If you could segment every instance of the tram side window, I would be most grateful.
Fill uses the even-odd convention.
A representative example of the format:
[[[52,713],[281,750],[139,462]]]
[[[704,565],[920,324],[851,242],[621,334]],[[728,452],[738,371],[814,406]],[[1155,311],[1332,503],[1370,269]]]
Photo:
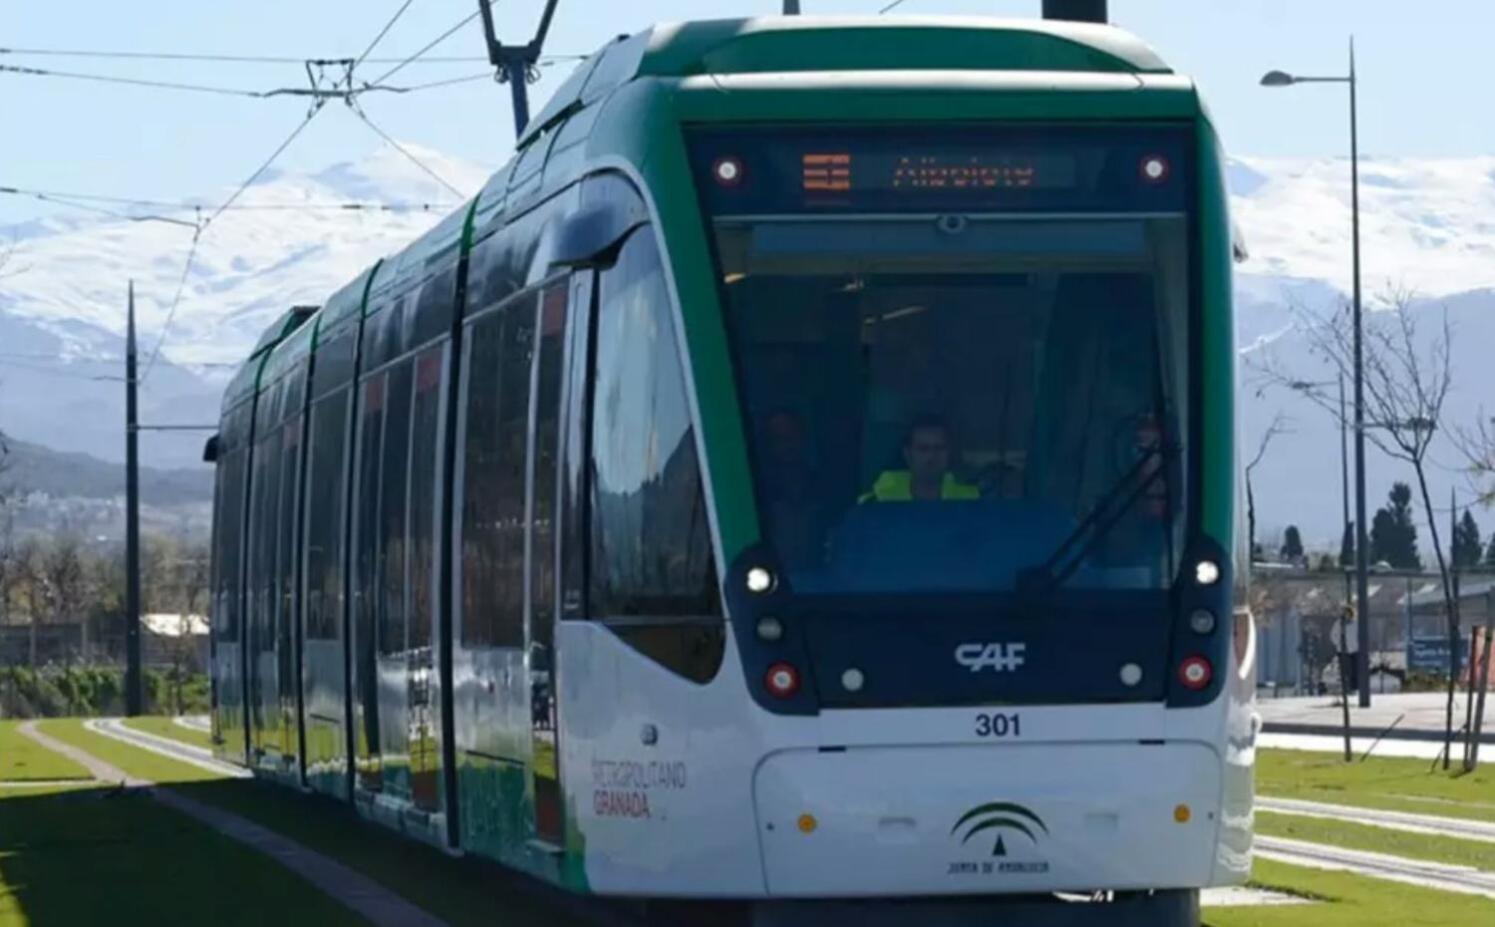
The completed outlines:
[[[379,654],[401,653],[405,650],[407,540],[406,533],[407,479],[410,442],[412,363],[408,357],[389,370],[384,436],[381,450],[382,464],[381,478],[382,562],[381,598],[379,603],[377,640]]]
[[[342,568],[344,484],[344,453],[346,440],[348,392],[345,390],[318,402],[311,412],[311,458],[307,485],[306,560],[307,595],[306,632],[310,639],[334,640],[339,638],[342,595]]]
[[[215,553],[216,587],[213,621],[214,634],[218,641],[235,642],[239,639],[240,587],[243,525],[245,452],[242,448],[236,448],[223,456],[220,466],[220,482],[216,521],[217,541]]]
[[[642,616],[653,617],[720,615],[719,597],[693,427],[663,268],[651,228],[636,231],[622,247],[615,265],[600,273],[593,394],[589,606],[594,617]]]
[[[445,347],[437,346],[425,351],[415,359],[415,392],[412,419],[409,524],[410,552],[410,613],[409,644],[411,648],[430,647],[435,601],[434,559],[439,465],[441,459],[440,422],[441,377]]]
[[[355,523],[352,619],[360,661],[372,660],[376,603],[379,592],[377,585],[381,540],[379,527],[380,445],[382,433],[386,378],[381,372],[360,384],[359,420],[357,442],[357,476],[355,506]]]
[[[249,575],[247,585],[249,596],[249,621],[251,648],[254,652],[267,652],[274,649],[274,617],[277,604],[275,560],[276,544],[276,517],[279,499],[280,449],[280,428],[272,427],[260,434],[257,428],[251,480],[251,507]]]
[[[523,615],[525,457],[536,305],[534,293],[512,299],[507,306],[479,317],[468,330],[466,371],[468,378],[463,425],[461,571],[463,645],[473,647],[520,647],[524,640]]]
[[[280,457],[281,479],[278,521],[279,547],[277,556],[278,564],[281,634],[289,634],[288,627],[294,613],[295,592],[296,520],[295,515],[300,489],[302,418],[299,412],[286,421],[282,429]]]

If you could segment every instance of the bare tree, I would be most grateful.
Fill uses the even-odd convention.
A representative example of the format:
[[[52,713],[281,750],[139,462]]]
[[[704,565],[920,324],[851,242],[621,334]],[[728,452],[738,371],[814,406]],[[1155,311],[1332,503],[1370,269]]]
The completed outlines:
[[[1451,346],[1452,332],[1445,309],[1440,316],[1438,330],[1425,342],[1419,339],[1419,321],[1411,292],[1392,287],[1383,298],[1386,309],[1364,314],[1363,348],[1364,434],[1383,453],[1410,465],[1415,474],[1442,583],[1450,645],[1444,764],[1448,766],[1453,734],[1453,713],[1460,629],[1458,605],[1426,477],[1429,447],[1443,423],[1444,405],[1452,384]],[[1320,316],[1300,306],[1294,307],[1313,354],[1348,378],[1353,376],[1355,362],[1353,316],[1343,303],[1330,316]],[[1284,368],[1270,355],[1252,365],[1270,383],[1299,391],[1340,421],[1341,411],[1337,394],[1331,395],[1326,385],[1308,382]]]
[[[55,538],[43,557],[42,568],[48,594],[50,617],[55,626],[64,627],[71,622],[86,624],[83,613],[88,597],[88,579],[79,539],[72,534],[62,534]],[[71,663],[71,648],[64,650],[64,661]]]
[[[1245,468],[1248,511],[1248,530],[1249,556],[1254,559],[1256,555],[1256,512],[1254,504],[1253,471],[1262,461],[1273,439],[1281,434],[1289,432],[1288,420],[1279,409],[1261,436],[1256,453]]]
[[[18,596],[23,599],[29,620],[28,651],[28,665],[34,668],[38,665],[40,628],[48,611],[48,597],[44,566],[45,551],[40,541],[34,537],[28,537],[18,545],[14,560]]]
[[[1453,430],[1454,444],[1467,459],[1470,484],[1478,494],[1480,503],[1485,506],[1495,506],[1495,418],[1488,415],[1485,409],[1481,407],[1474,426],[1458,426]]]

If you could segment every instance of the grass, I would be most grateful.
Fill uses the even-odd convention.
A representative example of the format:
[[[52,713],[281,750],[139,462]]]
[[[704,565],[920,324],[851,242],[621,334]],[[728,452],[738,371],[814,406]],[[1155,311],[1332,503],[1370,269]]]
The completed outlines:
[[[73,779],[78,780],[90,780],[91,776],[85,768],[68,759],[42,747],[19,732],[20,721],[0,721],[0,781],[57,780]]]
[[[1486,927],[1495,915],[1495,902],[1476,896],[1445,892],[1339,872],[1322,871],[1258,859],[1253,868],[1252,885],[1312,898],[1316,903],[1302,905],[1210,908],[1204,912],[1204,927],[1366,927],[1370,925],[1394,924],[1398,927]]]
[[[193,746],[208,749],[212,748],[211,736],[208,732],[186,727],[176,723],[173,718],[160,716],[146,716],[126,719],[123,723],[128,727],[153,735],[170,739]]]
[[[533,884],[491,863],[469,858],[457,859],[358,818],[350,807],[321,796],[304,795],[283,787],[250,780],[228,780],[207,771],[86,730],[78,719],[43,722],[44,732],[79,747],[130,774],[171,786],[182,794],[236,813],[350,866],[455,927],[492,925],[496,911],[502,911],[505,927],[564,927],[573,921],[563,910],[533,893]],[[295,911],[276,900],[275,911]]]
[[[267,922],[266,899],[273,899],[277,912],[296,912],[295,922],[341,927],[365,922],[307,883],[289,877],[278,863],[154,802],[142,793],[93,788],[50,791],[0,792],[0,927],[44,927],[48,925],[107,924],[116,927],[185,923],[257,926]]]
[[[1495,843],[1468,840],[1403,831],[1363,824],[1257,811],[1256,816],[1256,829],[1258,833],[1328,844],[1349,849],[1362,850],[1495,871]]]
[[[1495,821],[1495,770],[1484,764],[1469,775],[1430,769],[1429,760],[1375,757],[1347,764],[1335,754],[1265,749],[1257,752],[1256,780],[1258,793],[1264,796],[1301,799],[1417,813]]]

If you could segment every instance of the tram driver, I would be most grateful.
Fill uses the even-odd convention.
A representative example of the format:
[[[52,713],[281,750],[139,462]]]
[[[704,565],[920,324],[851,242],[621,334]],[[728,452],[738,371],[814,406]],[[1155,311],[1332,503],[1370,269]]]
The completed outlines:
[[[937,415],[927,414],[915,418],[906,431],[901,450],[905,468],[885,470],[878,475],[870,490],[859,497],[859,502],[939,501],[980,499],[979,487],[958,480],[951,470],[951,431],[945,421]]]

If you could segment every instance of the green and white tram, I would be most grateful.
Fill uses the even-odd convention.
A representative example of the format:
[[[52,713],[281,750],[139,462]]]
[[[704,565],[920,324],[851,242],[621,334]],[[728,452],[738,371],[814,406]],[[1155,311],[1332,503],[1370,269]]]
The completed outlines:
[[[585,62],[520,136],[516,157],[464,208],[312,309],[295,308],[273,326],[228,389],[217,438],[213,727],[220,756],[331,796],[415,838],[490,859],[582,893],[733,900],[782,913],[797,899],[919,898],[930,916],[986,904],[1047,911],[1054,893],[1115,893],[1109,911],[1149,924],[1190,923],[1200,888],[1245,880],[1251,853],[1254,634],[1245,604],[1237,502],[1230,233],[1219,143],[1194,86],[1131,36],[1110,27],[1038,21],[789,18],[662,25],[608,45]]]

